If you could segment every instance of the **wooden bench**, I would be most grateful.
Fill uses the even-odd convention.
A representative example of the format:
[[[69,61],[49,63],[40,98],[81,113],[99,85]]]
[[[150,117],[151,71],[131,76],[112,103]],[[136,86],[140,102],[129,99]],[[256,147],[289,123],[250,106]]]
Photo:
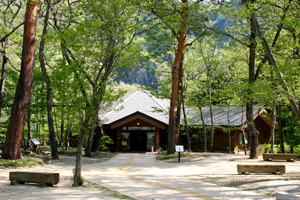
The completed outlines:
[[[56,185],[59,181],[59,173],[55,173],[37,172],[10,172],[9,175],[9,180],[11,181],[11,185],[19,184],[19,183],[23,184],[27,182],[35,183],[39,183],[39,186],[42,187],[47,186],[51,186]]]
[[[291,162],[295,162],[293,161],[297,160],[297,155],[295,154],[285,154],[281,153],[277,154],[273,153],[265,153],[263,154],[263,158],[265,161],[280,160],[286,160]]]
[[[251,173],[272,173],[277,175],[285,173],[285,165],[250,165],[238,164],[237,166],[237,170],[239,174],[243,174],[248,175]]]

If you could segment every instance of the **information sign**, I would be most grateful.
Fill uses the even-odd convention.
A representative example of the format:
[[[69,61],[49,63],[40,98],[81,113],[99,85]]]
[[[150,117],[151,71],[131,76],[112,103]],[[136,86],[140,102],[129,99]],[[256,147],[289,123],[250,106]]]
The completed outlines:
[[[32,141],[34,145],[40,145],[41,143],[36,139],[38,138],[31,138],[30,140]]]
[[[184,152],[184,146],[182,145],[175,145],[175,152]]]

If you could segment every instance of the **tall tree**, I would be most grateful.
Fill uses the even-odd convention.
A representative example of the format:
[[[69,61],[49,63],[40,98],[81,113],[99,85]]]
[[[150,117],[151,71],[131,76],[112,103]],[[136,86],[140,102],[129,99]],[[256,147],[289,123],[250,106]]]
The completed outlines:
[[[169,123],[167,154],[171,154],[175,152],[175,145],[177,142],[178,130],[180,119],[178,119],[178,113],[182,109],[178,109],[178,99],[180,94],[179,91],[179,85],[180,75],[179,71],[181,62],[183,60],[184,48],[186,41],[187,24],[189,13],[189,6],[187,0],[182,0],[181,10],[180,15],[180,24],[179,29],[177,34],[176,30],[164,19],[165,14],[162,14],[164,9],[162,6],[160,12],[155,9],[156,8],[151,7],[151,12],[165,23],[174,36],[177,40],[177,48],[173,64],[172,71],[172,81],[171,100],[170,104]],[[172,7],[176,5],[173,3]]]
[[[138,5],[125,0],[119,1],[103,1],[100,3],[92,0],[90,1],[77,1],[72,4],[67,6],[69,10],[64,13],[70,23],[65,23],[65,19],[55,17],[54,24],[57,31],[57,38],[61,41],[62,58],[57,64],[57,70],[53,70],[53,76],[56,79],[57,99],[63,103],[66,99],[70,105],[66,105],[73,113],[72,118],[76,118],[77,122],[75,126],[80,130],[79,140],[77,148],[74,178],[73,186],[78,186],[82,184],[81,179],[81,162],[84,142],[87,134],[89,132],[88,144],[86,148],[86,155],[91,157],[91,150],[94,133],[93,128],[97,125],[97,120],[99,111],[107,109],[111,104],[115,100],[125,93],[122,91],[117,91],[107,88],[107,82],[118,66],[134,64],[141,51],[135,43],[133,39],[138,35],[137,31],[140,26],[139,16],[140,12]],[[85,13],[83,18],[81,13]],[[60,75],[63,71],[64,75]]]
[[[46,37],[48,30],[50,13],[52,5],[51,1],[46,2],[47,8],[45,17],[43,32],[40,44],[39,51],[39,59],[42,73],[47,86],[47,114],[48,122],[49,134],[49,138],[51,149],[51,156],[55,159],[59,159],[59,158],[55,137],[54,126],[53,122],[52,109],[52,103],[51,94],[52,92],[51,81],[48,75],[46,68],[44,57],[44,50]]]
[[[31,90],[33,78],[33,73],[35,64],[34,57],[35,59],[36,36],[37,21],[40,1],[28,0],[26,8],[23,39],[23,47],[22,54],[21,71],[15,95],[15,97],[11,112],[10,122],[7,130],[7,134],[6,138],[5,147],[3,154],[3,159],[11,159],[13,160],[22,158],[21,151],[21,141],[25,123],[27,110],[30,97]]]

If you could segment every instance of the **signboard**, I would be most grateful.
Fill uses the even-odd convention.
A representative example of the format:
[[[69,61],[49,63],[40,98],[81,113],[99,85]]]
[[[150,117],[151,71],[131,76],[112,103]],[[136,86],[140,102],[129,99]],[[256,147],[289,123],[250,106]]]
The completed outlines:
[[[31,138],[30,140],[32,141],[34,145],[40,145],[41,143],[36,139],[38,138]]]
[[[182,145],[175,145],[175,152],[184,152],[184,146]]]

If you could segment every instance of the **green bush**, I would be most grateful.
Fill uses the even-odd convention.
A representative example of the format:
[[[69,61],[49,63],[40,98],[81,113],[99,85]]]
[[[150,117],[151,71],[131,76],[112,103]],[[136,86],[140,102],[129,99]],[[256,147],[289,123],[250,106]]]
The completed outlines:
[[[159,151],[159,156],[156,158],[159,160],[163,160],[173,158],[178,157],[178,152],[176,152],[173,154],[167,154],[167,151],[161,151],[160,153]],[[191,152],[186,151],[185,152],[181,152],[181,156],[185,156],[189,154]]]
[[[297,154],[295,155],[300,156],[300,144],[295,146],[294,145],[293,150],[294,154]],[[284,143],[285,154],[286,153],[291,153],[290,145],[289,145],[286,143]],[[274,153],[281,153],[280,145],[276,145],[278,144],[274,145]],[[270,149],[271,145],[269,144],[265,145]]]
[[[40,165],[44,165],[44,164],[43,160],[39,158],[29,157],[24,157],[24,159],[10,160],[4,159],[0,159],[0,166],[4,166],[8,167],[9,166],[22,167],[26,167],[26,166],[30,167]]]

